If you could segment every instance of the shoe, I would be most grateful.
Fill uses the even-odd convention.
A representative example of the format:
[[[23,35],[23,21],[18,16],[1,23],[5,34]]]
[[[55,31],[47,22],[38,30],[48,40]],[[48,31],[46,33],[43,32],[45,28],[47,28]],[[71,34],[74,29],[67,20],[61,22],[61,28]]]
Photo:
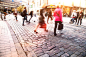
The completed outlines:
[[[30,21],[27,22],[30,23]]]
[[[48,32],[48,30],[44,30],[47,32]]]
[[[39,33],[35,30],[34,31],[35,33]]]
[[[64,33],[59,33],[62,34]]]
[[[28,22],[30,21],[25,21]]]
[[[55,37],[57,34],[54,34]]]
[[[18,21],[17,19],[16,21]]]
[[[23,23],[22,26],[25,26]]]

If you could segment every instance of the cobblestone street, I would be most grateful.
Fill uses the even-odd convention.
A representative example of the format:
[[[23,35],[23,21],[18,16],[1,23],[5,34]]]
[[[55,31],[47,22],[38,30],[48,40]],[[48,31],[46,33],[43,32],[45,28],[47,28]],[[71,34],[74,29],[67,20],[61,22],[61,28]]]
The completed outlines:
[[[48,22],[50,23],[48,24],[47,25],[48,32],[45,32],[42,28],[38,28],[38,34],[34,33],[34,29],[37,23],[37,22],[30,21],[32,22],[29,24],[25,22],[25,26],[22,26],[22,20],[19,16],[18,20],[20,21],[16,21],[16,20],[11,18],[12,16],[8,18],[7,21],[4,21],[0,20],[0,28],[1,28],[1,24],[7,23],[5,24],[7,24],[9,29],[7,29],[11,35],[9,36],[13,36],[12,37],[15,47],[16,50],[15,51],[17,52],[16,56],[13,57],[86,57],[86,26],[77,26],[73,24],[70,24],[66,22],[64,22],[64,28],[62,32],[64,33],[61,36],[58,32],[58,29],[57,32],[57,36],[52,35],[55,33],[53,33],[54,31],[54,22],[52,21]],[[5,36],[2,37],[1,39],[0,37],[0,44],[1,44],[2,44],[1,41],[3,40],[2,38],[5,37]],[[4,35],[9,35],[7,34],[9,33],[5,34]],[[0,49],[0,50],[1,51],[3,49]],[[0,29],[2,31],[3,29]],[[7,25],[2,25],[5,26]],[[1,31],[0,33],[1,36]],[[0,48],[1,48],[1,45],[0,46]],[[2,23],[3,22],[5,23]],[[7,38],[6,39],[7,41]],[[1,54],[1,52],[0,53]],[[1,57],[1,55],[0,56]]]

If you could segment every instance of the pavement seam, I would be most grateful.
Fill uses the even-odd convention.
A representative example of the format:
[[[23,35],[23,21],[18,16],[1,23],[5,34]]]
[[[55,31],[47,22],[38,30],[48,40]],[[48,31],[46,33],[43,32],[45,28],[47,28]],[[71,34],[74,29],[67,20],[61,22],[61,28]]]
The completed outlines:
[[[12,27],[9,24],[8,22],[6,22],[12,37],[13,40],[14,42],[14,43],[17,53],[19,56],[18,57],[27,57],[22,46],[22,44],[20,44],[19,40],[17,38],[14,31],[13,30]],[[16,38],[16,41],[15,41],[15,38]],[[12,35],[14,35],[14,37]],[[16,42],[16,41],[18,41]],[[21,52],[21,51],[23,51]],[[23,54],[21,55],[21,54]]]

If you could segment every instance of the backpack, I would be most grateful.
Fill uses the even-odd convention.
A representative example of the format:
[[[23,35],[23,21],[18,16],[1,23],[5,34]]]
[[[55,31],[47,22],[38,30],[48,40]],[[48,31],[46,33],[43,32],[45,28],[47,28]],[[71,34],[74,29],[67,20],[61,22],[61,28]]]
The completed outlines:
[[[21,16],[24,17],[24,13],[22,12],[21,11]]]
[[[22,13],[21,11],[21,15],[22,17],[26,16],[26,11],[25,9]]]

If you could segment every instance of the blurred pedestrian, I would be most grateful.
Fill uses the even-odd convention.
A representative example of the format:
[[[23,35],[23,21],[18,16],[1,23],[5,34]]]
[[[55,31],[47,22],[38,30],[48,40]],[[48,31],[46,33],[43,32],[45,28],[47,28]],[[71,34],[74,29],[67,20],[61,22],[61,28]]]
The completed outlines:
[[[27,23],[27,11],[25,6],[24,9],[22,13],[23,13],[23,18],[24,16],[23,21],[23,22],[22,26],[24,26],[24,21],[26,20]]]
[[[75,24],[77,21],[77,19],[76,19],[77,15],[76,10],[73,10],[71,17],[72,17],[72,20],[73,24],[75,19],[76,21]]]
[[[77,22],[79,15],[79,10],[76,11],[77,14],[76,21],[75,25],[76,23],[76,27],[78,22]]]
[[[5,6],[4,13],[4,19],[6,19],[7,12],[8,8],[6,7]]]
[[[1,14],[1,18],[3,21],[2,15],[2,11]]]
[[[17,10],[16,7],[14,13],[16,20],[17,21],[18,21],[17,18]]]
[[[52,17],[52,13],[51,8],[48,12],[48,15],[47,24],[50,17],[52,21],[53,20]]]
[[[78,26],[80,22],[80,26],[82,23],[83,13],[81,9],[79,13],[78,22],[77,24]]]
[[[40,14],[38,23],[35,28],[34,32],[38,33],[37,30],[38,27],[40,26],[42,29],[43,27],[45,31],[48,32],[47,28],[46,30],[47,26],[45,22],[44,11],[45,13],[45,5],[44,3],[41,10],[40,8]]]
[[[32,10],[29,14],[30,16],[29,22],[30,24],[30,20],[31,20],[33,16],[33,12]]]
[[[57,24],[59,23],[60,25],[62,22],[62,12],[60,8],[59,7],[58,5],[54,12],[55,22],[54,32],[54,36],[58,35],[56,33]]]

